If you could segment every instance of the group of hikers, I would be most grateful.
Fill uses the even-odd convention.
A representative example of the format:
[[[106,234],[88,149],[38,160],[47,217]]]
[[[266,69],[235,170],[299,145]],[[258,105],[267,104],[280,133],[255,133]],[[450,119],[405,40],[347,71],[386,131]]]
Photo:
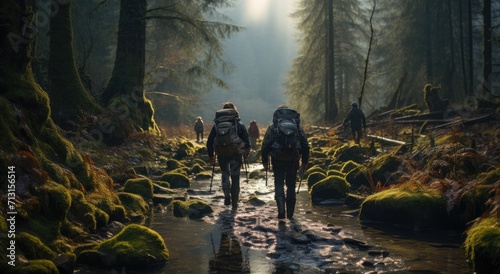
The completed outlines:
[[[265,171],[269,171],[271,163],[274,176],[274,196],[278,211],[278,219],[292,219],[294,214],[296,199],[296,179],[298,170],[304,172],[308,164],[310,147],[306,135],[300,122],[300,115],[296,110],[289,108],[285,105],[281,105],[274,111],[272,124],[267,128],[260,148],[262,165]],[[238,207],[240,188],[240,169],[247,160],[250,149],[258,149],[257,144],[260,134],[256,121],[252,120],[248,129],[242,123],[236,106],[231,102],[225,102],[222,109],[217,111],[206,145],[210,163],[215,164],[216,160],[222,172],[222,189],[224,196],[224,205],[231,206],[235,211]],[[343,122],[344,127],[350,122],[354,140],[358,145],[366,125],[365,117],[356,102],[352,102],[352,107]],[[197,137],[197,142],[203,142],[203,120],[198,116],[194,127]]]

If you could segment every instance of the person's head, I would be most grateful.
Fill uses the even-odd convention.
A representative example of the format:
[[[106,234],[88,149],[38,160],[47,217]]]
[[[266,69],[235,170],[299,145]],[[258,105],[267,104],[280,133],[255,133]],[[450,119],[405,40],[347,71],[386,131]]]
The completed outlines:
[[[200,121],[201,121],[201,117],[198,117],[197,120]]]
[[[251,122],[250,120],[250,124],[256,124],[256,120],[252,120]]]
[[[353,108],[357,108],[358,107],[358,103],[355,101],[354,100],[351,104],[351,105]]]
[[[225,102],[223,106],[223,109],[232,109],[237,110],[236,106],[231,102]]]
[[[284,104],[281,105],[276,108],[279,109],[288,108],[288,106]]]

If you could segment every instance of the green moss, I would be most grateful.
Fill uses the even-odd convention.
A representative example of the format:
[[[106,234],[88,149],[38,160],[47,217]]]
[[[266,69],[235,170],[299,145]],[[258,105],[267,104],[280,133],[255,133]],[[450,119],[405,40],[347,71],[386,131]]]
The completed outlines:
[[[185,175],[177,173],[169,172],[162,174],[161,180],[169,182],[171,186],[171,188],[186,188],[190,186],[190,182],[188,177]]]
[[[74,239],[78,237],[83,237],[87,235],[88,233],[83,227],[67,220],[61,224],[61,229],[60,231],[61,235],[70,239]]]
[[[329,176],[314,184],[311,188],[309,192],[313,203],[317,203],[327,199],[344,199],[349,191],[349,185],[345,179],[341,177],[335,176]]]
[[[198,180],[207,180],[212,178],[212,176],[211,172],[205,171],[206,172],[201,172],[196,175],[195,179]]]
[[[25,257],[30,260],[41,259],[52,259],[56,254],[37,237],[31,234],[24,232],[22,232],[16,235],[16,246]]]
[[[307,178],[307,182],[308,188],[309,190],[313,185],[322,180],[326,178],[327,176],[322,172],[311,172]]]
[[[191,171],[193,174],[197,174],[201,172],[205,171],[205,170],[201,165],[196,163],[196,164],[193,165],[191,169]]]
[[[343,173],[347,173],[359,166],[361,165],[351,160],[350,160],[346,162],[342,165],[342,166],[340,170]]]
[[[169,252],[163,238],[156,232],[146,227],[134,224],[132,224],[123,228],[123,230],[116,235],[109,239],[104,241],[93,249],[105,255],[107,264],[112,267],[119,269],[126,268],[140,269],[150,267],[154,265],[165,263],[169,257]]]
[[[20,267],[19,272],[19,273],[28,274],[59,274],[59,272],[57,268],[53,262],[49,260],[46,260],[43,259],[39,260],[32,260]]]
[[[39,197],[42,210],[43,214],[49,218],[59,221],[61,221],[65,219],[69,211],[72,201],[70,193],[67,188],[53,182],[49,182],[49,184],[43,186],[39,189],[40,193]]]
[[[95,217],[95,213],[96,209],[94,205],[88,202],[82,192],[77,190],[72,190],[71,193],[72,198],[72,202],[70,210],[71,215],[79,221],[84,227],[86,229],[91,232],[94,232],[97,227],[97,221]]]
[[[315,172],[318,172],[325,173],[324,167],[323,169],[321,166],[317,165],[313,165],[312,167],[308,168],[304,174],[304,176],[309,176],[307,175],[311,174]]]
[[[339,171],[335,170],[328,170],[326,175],[328,176],[332,176],[345,177],[345,174]]]
[[[386,190],[376,193],[367,197],[362,205],[359,217],[364,221],[371,221],[395,224],[418,229],[429,228],[426,226],[435,226],[437,227],[445,225],[448,218],[448,214],[446,210],[446,201],[437,191],[424,186],[418,185],[404,184],[399,187]]]
[[[156,184],[162,187],[166,188],[170,188],[170,183],[169,183],[165,181],[154,181],[154,184]]]
[[[125,219],[125,210],[115,192],[113,195],[106,195],[93,193],[87,196],[87,200],[91,203],[97,208],[102,210],[109,216],[109,220],[113,220],[123,222]]]
[[[7,227],[7,223],[5,218],[1,213],[0,215],[0,232],[5,233],[8,231]]]
[[[467,257],[471,259],[474,263],[475,269],[479,273],[486,273],[496,269],[498,270],[500,265],[500,223],[498,218],[492,217],[482,220],[467,231],[467,236],[464,244],[466,251]]]
[[[135,194],[122,192],[118,194],[121,202],[125,208],[127,212],[132,212],[138,214],[143,215],[149,210],[149,206],[142,197],[142,196]]]
[[[169,170],[173,170],[181,167],[185,167],[186,166],[179,161],[174,159],[168,159],[166,163],[166,169]]]
[[[153,184],[151,180],[147,178],[138,178],[136,179],[130,179],[126,181],[123,191],[125,192],[137,194],[141,196],[147,201],[151,200],[153,196]]]
[[[357,163],[362,163],[365,159],[365,150],[357,145],[353,145],[351,146],[347,145],[343,145],[336,150],[333,156],[336,162],[345,162],[351,160]]]
[[[213,212],[213,210],[206,202],[199,200],[190,200],[186,201],[174,200],[172,203],[174,210],[173,209],[174,216],[179,217],[188,217],[194,219],[200,218],[204,216]]]

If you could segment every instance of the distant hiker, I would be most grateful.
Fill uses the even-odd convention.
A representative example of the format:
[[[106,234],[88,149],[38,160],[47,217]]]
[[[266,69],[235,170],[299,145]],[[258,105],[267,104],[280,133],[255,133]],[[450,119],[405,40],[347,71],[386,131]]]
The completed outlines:
[[[232,204],[233,209],[237,209],[240,189],[240,184],[239,180],[240,174],[240,168],[243,162],[243,157],[248,157],[248,150],[250,146],[248,134],[246,127],[240,120],[236,106],[230,102],[226,102],[221,110],[216,111],[215,124],[212,129],[207,140],[207,149],[210,160],[210,162],[214,163],[214,150],[217,157],[218,163],[222,172],[222,188],[224,195],[224,204],[228,205]]]
[[[358,108],[358,106],[357,102],[352,102],[351,105],[352,107],[345,118],[342,125],[343,125],[345,129],[347,127],[347,123],[350,121],[353,138],[356,144],[360,145],[360,141],[362,134],[363,136],[363,131],[366,132],[366,121],[365,116],[361,109]]]
[[[251,145],[251,148],[255,150],[256,148],[257,150],[257,140],[259,140],[260,136],[260,134],[259,129],[255,120],[253,120],[250,122],[250,126],[248,128],[248,132]]]
[[[442,100],[439,95],[438,91],[441,89],[440,85],[436,87],[434,87],[430,84],[426,84],[424,87],[424,99],[429,112],[444,111],[445,111],[448,106],[449,102],[449,100]]]
[[[296,201],[296,196],[295,187],[297,172],[299,168],[299,160],[301,157],[301,169],[304,170],[307,165],[309,157],[309,145],[305,133],[300,124],[300,114],[294,110],[289,108],[285,105],[280,105],[273,114],[273,124],[268,127],[262,142],[261,154],[262,162],[265,170],[269,169],[268,155],[271,155],[271,161],[274,173],[275,195],[278,211],[278,219],[285,219],[285,200],[286,202],[286,217],[292,220]],[[286,196],[285,193],[285,184],[286,186]]]
[[[196,121],[195,122],[194,126],[194,130],[196,133],[197,142],[203,142],[204,124],[204,123],[201,117],[198,117]],[[201,139],[200,141],[200,137],[201,135]]]

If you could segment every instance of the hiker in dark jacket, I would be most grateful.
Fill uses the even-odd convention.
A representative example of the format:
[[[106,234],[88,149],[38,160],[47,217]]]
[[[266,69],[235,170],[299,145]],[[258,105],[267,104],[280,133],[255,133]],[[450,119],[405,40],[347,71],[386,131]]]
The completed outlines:
[[[197,142],[203,142],[204,125],[203,121],[201,117],[198,117],[194,125],[194,129],[196,133]],[[200,141],[200,137],[201,135],[201,139]]]
[[[366,131],[366,121],[365,116],[361,109],[358,108],[358,106],[357,102],[352,102],[351,106],[352,106],[351,110],[348,113],[344,120],[342,126],[346,127],[348,122],[350,121],[353,138],[356,144],[360,145],[360,141],[362,134],[363,136],[363,131]]]
[[[262,141],[261,154],[262,163],[265,170],[269,169],[268,157],[271,155],[271,161],[274,173],[275,195],[278,211],[278,219],[282,219],[286,216],[289,220],[293,218],[296,200],[296,194],[295,190],[297,171],[299,168],[299,159],[301,159],[301,168],[303,173],[309,160],[309,146],[307,138],[303,129],[299,126],[297,134],[297,145],[293,151],[284,153],[274,148],[277,138],[275,138],[276,131],[275,131],[274,123],[269,126]],[[277,109],[289,109],[284,104]],[[285,210],[285,200],[286,202],[286,213]],[[286,186],[286,195],[285,192],[285,184]]]
[[[214,153],[217,153],[217,160],[222,173],[222,189],[225,197],[224,202],[225,205],[232,205],[233,209],[237,209],[240,190],[240,169],[243,163],[243,157],[247,158],[250,145],[248,133],[246,127],[238,118],[237,129],[237,135],[242,141],[238,150],[232,155],[223,154],[216,151],[214,142],[217,136],[216,129],[216,125],[213,126],[207,140],[207,151],[211,163],[215,162]],[[223,109],[233,109],[237,111],[236,106],[230,102],[226,102],[223,107]]]

